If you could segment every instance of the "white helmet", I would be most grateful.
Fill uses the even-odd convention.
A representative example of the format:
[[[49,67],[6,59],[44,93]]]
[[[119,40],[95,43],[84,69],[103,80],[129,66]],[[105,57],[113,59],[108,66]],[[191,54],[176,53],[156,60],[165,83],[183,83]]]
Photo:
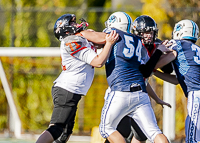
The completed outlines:
[[[194,22],[191,20],[182,20],[177,23],[175,25],[173,32],[173,39],[179,40],[183,39],[187,39],[192,40],[196,42],[198,38],[199,30],[198,25]]]
[[[133,25],[132,19],[127,13],[123,12],[116,12],[112,14],[111,14],[107,21],[105,22],[105,26],[108,28],[115,28],[128,33],[131,33],[132,27],[132,23]]]

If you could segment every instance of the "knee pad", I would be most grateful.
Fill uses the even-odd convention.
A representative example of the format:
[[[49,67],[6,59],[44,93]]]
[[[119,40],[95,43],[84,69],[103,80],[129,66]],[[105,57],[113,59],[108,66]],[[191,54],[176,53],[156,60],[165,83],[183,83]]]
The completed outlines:
[[[62,135],[63,129],[61,126],[55,124],[55,125],[50,126],[47,130],[49,133],[50,131],[50,133],[54,139],[55,141],[59,136],[60,138],[61,133]]]
[[[69,138],[72,133],[72,130],[74,123],[70,124],[71,123],[67,124],[63,130],[63,132],[61,134],[53,143],[66,143],[67,142]]]

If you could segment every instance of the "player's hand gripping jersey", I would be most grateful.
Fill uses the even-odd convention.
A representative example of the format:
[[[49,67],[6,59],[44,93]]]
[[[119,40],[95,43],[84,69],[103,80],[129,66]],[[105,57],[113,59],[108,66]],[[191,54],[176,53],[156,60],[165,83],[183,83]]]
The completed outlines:
[[[88,42],[88,40],[83,37],[74,35],[70,36],[68,36],[61,41],[60,52],[61,50],[62,68],[63,70],[58,78],[54,81],[55,85],[63,88],[73,93],[86,95],[87,92],[93,80],[94,74],[94,69],[90,64],[93,59],[97,56],[97,54],[93,48],[93,47],[92,43]]]
[[[199,82],[200,76],[200,47],[187,40],[172,40],[169,42],[173,42],[173,45],[170,47],[174,50],[177,51],[177,58],[173,61],[173,65],[177,76],[177,78],[184,92],[186,97],[188,96],[187,93],[191,91],[195,91],[200,90],[200,80]]]
[[[115,29],[116,31],[119,35],[119,39],[117,43],[114,46],[112,50],[109,58],[106,64],[106,70],[107,80],[111,90],[118,91],[130,91],[130,86],[133,82],[139,84],[142,88],[143,91],[146,92],[146,88],[142,73],[139,71],[139,67],[142,63],[146,63],[146,62],[149,58],[146,50],[142,45],[139,37],[136,36],[130,33],[126,33],[122,31]],[[109,33],[111,29],[109,28],[104,30],[104,32]]]

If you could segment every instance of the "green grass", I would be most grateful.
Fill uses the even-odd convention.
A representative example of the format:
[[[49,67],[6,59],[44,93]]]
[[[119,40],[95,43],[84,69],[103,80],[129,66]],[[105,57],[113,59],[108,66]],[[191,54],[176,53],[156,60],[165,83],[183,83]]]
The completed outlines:
[[[35,143],[35,141],[19,140],[20,139],[0,139],[0,143]]]
[[[27,140],[13,139],[0,139],[0,143],[35,143],[36,141]],[[67,143],[91,143],[86,141],[79,142],[81,141],[70,141]]]

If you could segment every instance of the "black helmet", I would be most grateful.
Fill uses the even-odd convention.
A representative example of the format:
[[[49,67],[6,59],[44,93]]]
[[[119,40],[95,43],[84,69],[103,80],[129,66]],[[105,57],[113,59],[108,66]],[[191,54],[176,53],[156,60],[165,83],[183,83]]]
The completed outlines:
[[[75,23],[76,23],[76,16],[73,14],[65,14],[60,17],[59,17],[55,23],[54,28],[54,34],[57,39],[61,41],[61,40],[67,36],[76,34],[76,33],[81,31],[85,29],[88,25],[88,23],[83,19],[84,18],[80,19],[82,23],[81,24],[74,24]],[[72,25],[70,22],[74,22]]]
[[[154,31],[154,35],[153,40],[151,43],[143,43],[146,44],[152,44],[155,40],[157,36],[158,30],[156,22],[149,16],[144,15],[137,17],[133,23],[133,33],[138,36],[142,38],[144,37],[140,34],[143,33],[153,31]]]

